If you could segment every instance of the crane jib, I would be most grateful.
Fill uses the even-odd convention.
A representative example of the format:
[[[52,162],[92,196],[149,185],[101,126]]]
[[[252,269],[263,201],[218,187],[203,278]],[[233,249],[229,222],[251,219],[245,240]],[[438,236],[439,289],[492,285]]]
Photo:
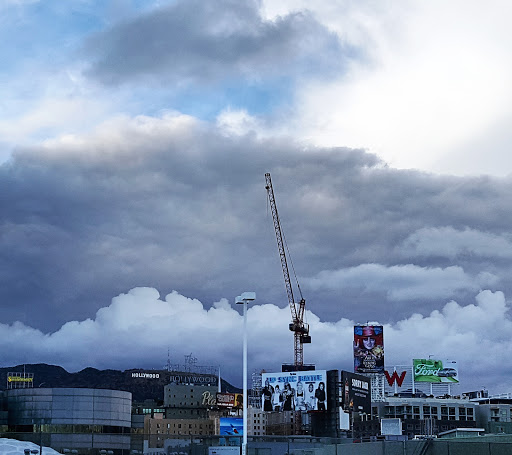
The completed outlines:
[[[303,366],[303,353],[302,344],[311,342],[311,338],[309,335],[309,328],[308,324],[304,324],[303,320],[305,308],[305,301],[303,297],[297,305],[295,302],[293,294],[292,283],[290,277],[283,238],[281,226],[271,180],[270,173],[266,173],[265,176],[267,192],[271,210],[278,249],[284,278],[287,295],[292,317],[292,323],[289,324],[289,329],[294,332],[294,362],[296,367]],[[301,295],[300,287],[297,280],[297,286]]]

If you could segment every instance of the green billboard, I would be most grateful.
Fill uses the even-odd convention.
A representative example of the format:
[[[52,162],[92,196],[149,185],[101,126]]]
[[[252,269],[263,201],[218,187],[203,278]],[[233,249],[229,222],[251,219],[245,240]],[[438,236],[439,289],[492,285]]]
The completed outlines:
[[[432,359],[413,359],[414,379],[415,382],[444,383],[459,383],[457,364],[455,361],[444,361]]]

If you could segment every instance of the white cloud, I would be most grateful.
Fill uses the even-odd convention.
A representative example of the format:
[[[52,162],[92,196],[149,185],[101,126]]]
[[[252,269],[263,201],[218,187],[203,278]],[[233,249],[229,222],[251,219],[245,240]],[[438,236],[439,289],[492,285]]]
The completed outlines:
[[[75,321],[67,323],[54,333],[45,334],[19,323],[0,326],[0,341],[4,347],[4,366],[18,364],[23,354],[25,363],[47,362],[58,363],[72,372],[88,366],[100,368],[162,368],[169,347],[173,359],[179,363],[185,354],[194,353],[201,364],[220,365],[226,378],[236,384],[240,383],[240,362],[243,318],[224,298],[207,311],[199,300],[185,297],[174,291],[161,300],[159,292],[151,288],[136,288],[112,299],[111,304],[99,310],[94,320]],[[476,297],[476,303],[462,306],[453,301],[448,302],[441,311],[434,311],[428,316],[417,314],[393,324],[385,324],[386,365],[409,363],[411,359],[431,355],[458,360],[462,387],[506,387],[512,368],[503,360],[503,356],[512,349],[512,341],[505,335],[512,330],[509,307],[502,292],[481,291]],[[277,370],[282,363],[291,363],[293,358],[293,338],[288,329],[290,313],[288,308],[257,302],[248,308],[249,366],[251,370]],[[305,363],[315,363],[318,369],[352,369],[352,357],[353,321],[344,318],[334,322],[322,322],[309,310],[306,317],[311,328],[312,344],[305,346]],[[141,365],[141,358],[145,359],[145,365]],[[501,389],[494,392],[508,391]]]
[[[228,135],[242,135],[253,132],[262,130],[260,123],[256,117],[250,115],[246,109],[238,110],[227,108],[220,112],[216,119],[216,124],[220,131]]]
[[[386,293],[389,299],[395,301],[405,301],[411,299],[435,300],[441,298],[449,298],[461,290],[476,291],[495,282],[496,278],[491,274],[480,274],[476,277],[468,274],[460,267],[454,266],[443,268],[438,267],[426,268],[411,264],[392,266],[388,267],[380,264],[363,264],[346,269],[323,271],[318,273],[316,277],[303,280],[303,283],[308,285],[313,290],[325,289],[342,291],[347,288],[361,289],[365,292],[377,292]]]
[[[301,87],[298,96],[295,124],[290,128],[317,144],[327,146],[340,145],[367,148],[395,167],[420,169],[457,174],[491,172],[498,175],[508,174],[510,166],[503,166],[505,143],[496,144],[494,137],[508,135],[507,120],[511,114],[512,90],[507,82],[512,74],[510,58],[512,38],[510,28],[505,18],[512,12],[510,3],[498,0],[486,4],[485,10],[478,1],[430,2],[385,2],[378,4],[374,2],[306,2],[298,0],[280,3],[279,7],[265,1],[265,10],[270,17],[295,9],[303,8],[312,9],[321,22],[328,25],[343,40],[355,45],[363,55],[339,80],[328,83],[313,82]],[[471,149],[471,160],[464,159],[461,150]],[[477,140],[483,147],[476,151],[472,145]],[[485,139],[494,146],[486,148]]]

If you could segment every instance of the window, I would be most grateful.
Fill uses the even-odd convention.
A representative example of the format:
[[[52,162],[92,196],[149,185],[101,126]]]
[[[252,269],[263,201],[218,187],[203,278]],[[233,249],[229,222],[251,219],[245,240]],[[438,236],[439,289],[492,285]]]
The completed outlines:
[[[388,417],[395,417],[395,407],[393,406],[386,406],[385,409],[385,416]]]

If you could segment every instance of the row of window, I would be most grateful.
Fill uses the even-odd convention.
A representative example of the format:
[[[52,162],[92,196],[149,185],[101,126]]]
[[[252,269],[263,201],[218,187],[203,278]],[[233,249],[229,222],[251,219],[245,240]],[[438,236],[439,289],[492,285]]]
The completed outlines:
[[[448,406],[386,406],[384,411],[385,413],[385,417],[399,417],[403,419],[430,419],[428,418],[447,420],[474,420],[474,409],[471,408]]]
[[[173,428],[182,428],[182,424],[181,423],[175,424],[177,423],[173,423]],[[156,425],[157,429],[164,428],[165,428],[165,424],[163,424],[157,423]],[[167,423],[166,426],[167,430],[171,428],[171,423]],[[212,426],[214,425],[210,424],[206,426],[210,429],[214,427]],[[189,424],[189,426],[188,426],[190,429],[193,428],[193,425],[194,424]],[[203,428],[203,424],[199,424],[199,428],[201,429]],[[194,427],[197,428],[197,423]]]

